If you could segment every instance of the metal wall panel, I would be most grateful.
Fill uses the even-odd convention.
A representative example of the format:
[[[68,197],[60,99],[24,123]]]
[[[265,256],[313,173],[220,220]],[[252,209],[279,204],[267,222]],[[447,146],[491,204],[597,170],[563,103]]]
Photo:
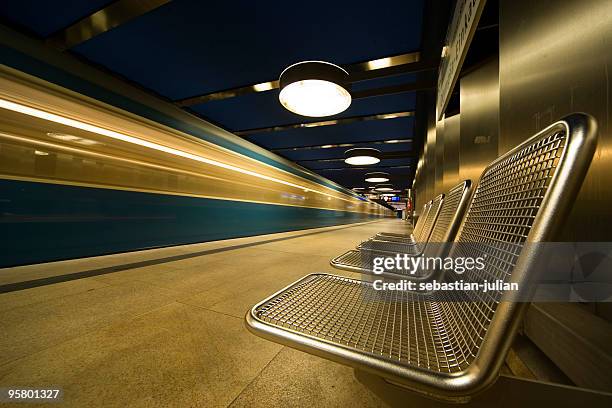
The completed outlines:
[[[426,195],[425,199],[430,200],[435,197],[436,185],[436,128],[435,123],[429,126],[427,134],[427,140],[425,156]]]
[[[504,152],[547,125],[572,112],[581,111],[595,116],[599,126],[598,148],[586,179],[576,200],[572,214],[564,227],[564,241],[611,241],[612,213],[609,209],[612,204],[612,162],[609,155],[612,150],[612,131],[610,127],[610,70],[612,66],[612,25],[610,21],[612,14],[612,4],[609,0],[555,1],[501,0],[500,5],[500,94],[501,102],[500,131],[500,152]],[[606,315],[610,321],[612,316]]]
[[[444,183],[443,179],[444,173],[444,160],[445,138],[445,124],[443,120],[436,122],[436,126],[435,151],[435,160],[434,164],[435,170],[435,175],[434,196],[444,192]]]
[[[612,162],[609,155],[612,150],[612,131],[610,127],[610,70],[612,66],[612,27],[610,19],[612,12],[612,2],[605,0],[562,1],[543,1],[512,0],[500,2],[500,48],[501,68],[500,75],[502,108],[501,123],[500,151],[506,151],[533,133],[569,113],[579,111],[587,112],[597,119],[600,132],[597,151],[586,180],[576,202],[573,213],[567,224],[565,233],[568,240],[577,241],[611,241],[611,235],[609,227],[612,223],[612,214],[609,210],[612,200]]]
[[[498,156],[499,114],[499,63],[496,57],[487,61],[477,68],[461,78],[460,85],[460,109],[461,113],[460,130],[459,163],[459,179],[468,179],[477,182],[483,169]]]
[[[443,192],[447,192],[451,188],[459,183],[459,151],[460,129],[460,113],[453,116],[445,118],[444,123],[444,133],[443,138],[444,142],[443,163],[443,169],[444,173],[443,178]]]

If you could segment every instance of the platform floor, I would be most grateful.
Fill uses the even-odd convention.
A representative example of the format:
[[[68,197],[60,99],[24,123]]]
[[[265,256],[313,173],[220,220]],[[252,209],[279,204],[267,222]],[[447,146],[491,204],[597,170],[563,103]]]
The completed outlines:
[[[331,259],[380,231],[404,232],[407,224],[399,219],[267,235],[6,269],[0,269],[0,286],[18,289],[0,295],[0,387],[25,387],[62,386],[66,392],[62,406],[85,407],[228,407],[289,406],[329,407],[352,406],[374,407],[387,405],[359,382],[350,368],[263,340],[249,333],[243,325],[244,315],[253,304],[308,273],[325,271],[355,277],[359,275],[337,270],[328,265]]]

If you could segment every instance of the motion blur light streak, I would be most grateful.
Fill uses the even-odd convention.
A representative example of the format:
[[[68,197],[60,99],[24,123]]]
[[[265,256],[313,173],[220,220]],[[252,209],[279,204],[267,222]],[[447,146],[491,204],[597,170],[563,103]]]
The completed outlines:
[[[65,117],[13,102],[4,99],[0,99],[0,107],[5,109],[68,126],[115,139],[171,154],[192,160],[212,165],[274,182],[301,189],[306,189],[307,187],[296,184],[273,177],[264,175],[214,160],[176,149],[103,128],[76,120]],[[310,189],[310,191],[326,196],[330,199],[335,198],[350,202],[353,200],[335,196],[316,190]]]

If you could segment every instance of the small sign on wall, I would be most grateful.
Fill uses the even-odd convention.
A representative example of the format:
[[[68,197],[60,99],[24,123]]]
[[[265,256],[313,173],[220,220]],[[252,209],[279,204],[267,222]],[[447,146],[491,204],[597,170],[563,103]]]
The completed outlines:
[[[437,119],[441,120],[460,72],[463,63],[483,10],[486,0],[459,0],[456,5],[452,21],[448,29],[445,44],[443,48],[438,75],[436,111]]]

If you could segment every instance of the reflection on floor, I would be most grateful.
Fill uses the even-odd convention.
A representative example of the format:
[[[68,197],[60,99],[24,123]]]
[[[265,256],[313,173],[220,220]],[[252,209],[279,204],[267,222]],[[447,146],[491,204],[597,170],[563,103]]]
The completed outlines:
[[[328,265],[330,259],[380,231],[405,232],[406,223],[400,220],[386,220],[375,222],[214,242],[0,270],[0,286],[25,281],[34,282],[31,288],[0,294],[0,387],[17,386],[30,387],[59,386],[65,388],[64,405],[77,407],[112,406],[132,407],[245,406],[383,406],[387,405],[354,378],[353,369],[269,342],[252,335],[243,326],[243,316],[251,305],[308,273],[325,271],[355,277],[359,275],[335,270]]]

